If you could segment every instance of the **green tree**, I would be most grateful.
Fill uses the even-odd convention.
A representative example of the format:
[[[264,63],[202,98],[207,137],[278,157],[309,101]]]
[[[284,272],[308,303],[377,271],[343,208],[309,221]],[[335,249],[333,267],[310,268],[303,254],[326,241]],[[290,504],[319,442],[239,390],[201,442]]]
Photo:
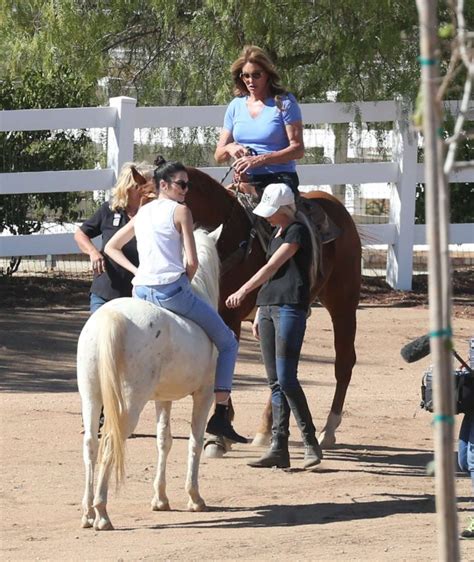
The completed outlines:
[[[253,43],[267,49],[278,65],[285,82],[303,102],[325,100],[327,91],[337,91],[342,101],[391,99],[396,93],[414,96],[418,79],[417,52],[417,17],[415,5],[401,0],[348,0],[344,2],[304,0],[40,0],[3,0],[2,50],[11,54],[0,62],[0,67],[19,76],[25,66],[35,65],[44,69],[67,63],[92,83],[106,77],[107,95],[136,95],[141,105],[224,103],[232,95],[228,68],[244,44]]]

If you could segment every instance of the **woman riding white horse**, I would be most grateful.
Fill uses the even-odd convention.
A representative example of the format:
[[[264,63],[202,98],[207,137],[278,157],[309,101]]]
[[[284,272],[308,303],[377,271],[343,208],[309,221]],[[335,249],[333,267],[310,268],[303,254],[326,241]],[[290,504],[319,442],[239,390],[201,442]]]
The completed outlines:
[[[118,484],[124,476],[125,439],[133,432],[146,401],[156,400],[158,462],[152,504],[153,510],[169,510],[165,476],[167,458],[172,442],[170,427],[171,402],[192,394],[193,404],[186,487],[189,497],[188,508],[192,511],[201,511],[206,507],[198,488],[198,473],[207,416],[213,400],[214,376],[216,361],[215,349],[207,335],[198,325],[167,310],[140,299],[123,298],[111,301],[89,318],[80,335],[78,345],[77,374],[85,430],[83,450],[86,478],[83,506],[82,526],[103,530],[113,529],[106,507],[109,478],[114,467]],[[196,237],[199,266],[192,283],[193,290],[203,299],[215,308],[218,300],[219,261],[213,237],[197,230]],[[99,455],[100,467],[95,497],[93,491],[94,470],[99,448],[97,435],[100,409],[103,402],[105,413],[105,422]]]

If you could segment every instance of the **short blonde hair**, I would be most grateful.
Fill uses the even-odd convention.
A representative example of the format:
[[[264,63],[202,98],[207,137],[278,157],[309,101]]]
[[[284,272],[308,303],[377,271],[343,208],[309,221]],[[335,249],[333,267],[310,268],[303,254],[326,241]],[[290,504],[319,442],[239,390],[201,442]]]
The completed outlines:
[[[153,176],[153,172],[154,168],[146,162],[142,162],[137,164],[133,162],[126,162],[122,167],[118,178],[116,184],[113,189],[110,204],[111,211],[122,210],[126,209],[128,204],[129,190],[137,187],[137,183],[136,183],[132,173],[132,167],[135,167],[138,172],[147,180],[151,180]]]
[[[258,46],[252,45],[246,45],[243,49],[240,55],[231,66],[231,72],[234,85],[234,95],[241,97],[248,95],[248,89],[240,75],[245,64],[250,63],[257,64],[268,74],[269,78],[268,86],[272,97],[286,93],[286,89],[281,84],[281,79],[274,64],[266,52]]]

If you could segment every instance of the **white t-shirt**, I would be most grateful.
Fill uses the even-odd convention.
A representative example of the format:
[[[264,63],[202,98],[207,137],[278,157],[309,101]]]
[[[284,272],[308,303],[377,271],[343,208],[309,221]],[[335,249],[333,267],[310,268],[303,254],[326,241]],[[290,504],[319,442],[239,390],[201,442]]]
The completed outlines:
[[[181,234],[177,230],[174,223],[174,212],[179,203],[166,199],[158,199],[140,208],[135,219],[135,232],[139,257],[139,265],[137,274],[132,281],[133,285],[161,285],[171,283],[177,280],[185,271],[183,260],[183,250]]]

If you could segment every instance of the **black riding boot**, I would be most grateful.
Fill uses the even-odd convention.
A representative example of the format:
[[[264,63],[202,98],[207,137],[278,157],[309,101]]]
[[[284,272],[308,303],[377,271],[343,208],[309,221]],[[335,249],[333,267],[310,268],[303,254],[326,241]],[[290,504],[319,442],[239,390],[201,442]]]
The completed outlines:
[[[290,468],[290,460],[288,446],[290,408],[287,402],[283,395],[281,404],[272,404],[272,415],[273,419],[272,428],[272,443],[270,449],[259,459],[253,462],[248,463],[248,466],[259,468],[272,468],[270,467],[286,468]]]
[[[247,443],[247,439],[236,432],[233,427],[229,419],[228,412],[228,406],[224,404],[216,404],[214,413],[209,420],[206,429],[207,433],[228,439],[229,441],[241,443]]]
[[[305,395],[301,387],[297,387],[285,392],[285,395],[301,432],[305,449],[304,462],[304,469],[309,470],[320,464],[323,457],[323,453],[316,436],[315,428]]]

